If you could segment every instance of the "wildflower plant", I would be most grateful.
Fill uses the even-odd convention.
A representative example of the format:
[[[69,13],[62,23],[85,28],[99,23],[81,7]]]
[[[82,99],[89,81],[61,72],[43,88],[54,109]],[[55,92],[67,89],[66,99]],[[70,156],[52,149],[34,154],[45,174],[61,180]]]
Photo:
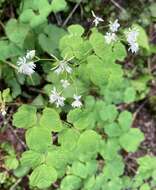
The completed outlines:
[[[27,84],[29,86],[41,86],[41,93],[29,104],[25,104],[21,105],[13,116],[13,125],[17,128],[23,128],[25,131],[26,149],[22,154],[16,167],[13,168],[14,175],[19,178],[28,175],[30,187],[41,189],[53,188],[55,187],[59,190],[116,190],[137,189],[144,185],[144,180],[136,184],[137,178],[142,176],[138,173],[133,179],[125,174],[125,165],[123,157],[123,152],[126,154],[136,152],[140,144],[144,139],[144,134],[140,129],[132,127],[133,121],[133,115],[130,111],[118,109],[120,104],[130,104],[143,98],[142,93],[147,94],[144,88],[138,89],[138,83],[133,79],[126,75],[122,63],[126,58],[128,53],[136,53],[142,48],[146,49],[148,42],[140,43],[139,36],[146,33],[136,29],[129,30],[120,34],[119,30],[123,27],[119,25],[119,20],[111,21],[105,33],[98,32],[98,23],[104,24],[104,20],[96,15],[92,11],[94,27],[92,28],[90,36],[86,36],[84,28],[77,24],[69,26],[65,32],[55,26],[48,26],[45,31],[47,35],[42,34],[37,38],[41,46],[38,51],[33,49],[26,52],[18,52],[15,56],[17,60],[13,67],[17,66],[16,76],[21,73],[19,80],[21,85]],[[53,52],[49,51],[51,45],[44,43],[41,39],[49,38],[51,28],[59,31],[57,44]],[[38,20],[42,14],[42,6],[38,6],[39,15],[33,15],[33,19],[27,18],[27,22],[32,26],[41,22]],[[149,161],[141,157],[138,161],[139,165],[139,172],[143,173],[144,165]],[[26,5],[20,19],[22,20],[26,19]],[[45,51],[48,58],[42,58],[41,50]],[[45,80],[39,75],[41,69],[44,73]],[[53,8],[57,9],[56,1],[52,1]],[[156,171],[150,164],[151,174]],[[33,84],[29,81],[30,75],[35,83]],[[12,66],[11,62],[5,61],[10,66]],[[129,50],[125,45],[129,45]],[[28,79],[23,78],[28,75]],[[37,103],[41,104],[40,108]]]

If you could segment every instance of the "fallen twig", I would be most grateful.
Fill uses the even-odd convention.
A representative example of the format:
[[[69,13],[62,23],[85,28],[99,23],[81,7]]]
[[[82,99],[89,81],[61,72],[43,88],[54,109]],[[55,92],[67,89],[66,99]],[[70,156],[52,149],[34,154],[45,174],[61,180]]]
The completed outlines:
[[[79,6],[82,1],[83,0],[80,0],[74,7],[64,22],[62,26],[64,26],[62,27],[66,26],[72,16],[76,10]]]

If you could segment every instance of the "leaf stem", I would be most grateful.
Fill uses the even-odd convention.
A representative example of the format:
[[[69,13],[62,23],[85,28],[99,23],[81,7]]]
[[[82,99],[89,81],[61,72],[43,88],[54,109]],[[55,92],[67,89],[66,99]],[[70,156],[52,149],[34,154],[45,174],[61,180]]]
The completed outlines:
[[[10,62],[8,61],[2,61],[7,64],[11,67],[17,70],[18,70],[18,67]]]

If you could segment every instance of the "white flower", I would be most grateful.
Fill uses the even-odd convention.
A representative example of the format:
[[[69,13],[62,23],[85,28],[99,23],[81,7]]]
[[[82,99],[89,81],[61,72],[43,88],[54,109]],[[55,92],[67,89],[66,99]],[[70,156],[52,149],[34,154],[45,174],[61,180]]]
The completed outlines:
[[[72,103],[72,107],[76,108],[80,108],[82,106],[82,102],[80,101],[81,97],[82,96],[77,96],[75,93],[73,97],[74,99],[74,101]]]
[[[17,62],[17,63],[19,67],[18,68],[18,72],[21,73],[25,74],[30,76],[31,75],[35,72],[34,70],[36,66],[33,61],[29,61],[25,58],[27,57],[20,57]]]
[[[49,98],[50,103],[55,103],[56,105],[56,107],[60,107],[64,106],[64,104],[65,98],[62,96],[59,95],[62,93],[57,92],[56,88],[54,87],[52,91],[51,90],[50,100]]]
[[[31,51],[27,51],[26,58],[26,59],[31,60],[35,57],[35,50],[29,50]]]
[[[3,117],[4,116],[8,113],[5,111],[5,110],[1,112]]]
[[[107,32],[105,36],[104,36],[107,44],[109,44],[114,41],[116,41],[116,34],[115,33]]]
[[[63,88],[66,88],[71,84],[67,81],[69,80],[64,80],[62,79],[61,81]]]
[[[68,65],[68,61],[63,60],[61,61],[60,61],[58,66],[55,71],[55,74],[56,72],[59,76],[60,73],[66,72],[70,74],[71,74],[72,70],[72,68]]]
[[[130,46],[128,50],[130,51],[130,49],[132,53],[136,53],[139,49],[139,47],[138,43],[134,42],[135,43],[131,43],[129,44]]]
[[[19,66],[18,68],[18,72],[25,74],[30,76],[31,75],[35,72],[34,70],[36,66],[32,60],[35,56],[35,50],[29,50],[31,51],[27,51],[26,55],[22,57],[19,57],[17,61],[17,65]]]
[[[92,14],[94,18],[93,23],[95,24],[96,28],[99,23],[105,21],[103,19],[95,15],[95,14],[92,10]]]
[[[139,31],[138,30],[134,28],[135,29],[129,29],[128,33],[127,31],[126,34],[127,41],[129,45],[130,46],[128,50],[131,50],[132,53],[136,53],[139,49],[139,46],[137,42],[137,38],[139,34]]]
[[[5,105],[4,107],[3,105],[0,111],[3,117],[4,116],[7,114],[7,113],[5,109]]]
[[[118,23],[118,19],[116,19],[112,24],[111,20],[109,25],[111,32],[117,32],[120,26],[119,21]]]
[[[128,30],[130,31],[126,32],[128,44],[129,42],[130,44],[136,42],[137,38],[139,34],[139,31],[136,29],[130,29]]]

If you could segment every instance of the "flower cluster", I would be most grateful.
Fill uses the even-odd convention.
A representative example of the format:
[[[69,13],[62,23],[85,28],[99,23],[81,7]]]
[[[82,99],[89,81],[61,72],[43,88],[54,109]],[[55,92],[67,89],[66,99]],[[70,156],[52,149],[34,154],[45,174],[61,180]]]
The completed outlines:
[[[139,46],[137,42],[137,38],[139,34],[139,31],[136,29],[129,29],[128,33],[127,31],[126,34],[126,38],[129,46],[130,46],[128,50],[132,52],[132,53],[136,53],[139,49]],[[107,44],[111,44],[109,43],[116,41],[117,37],[116,32],[119,30],[120,26],[120,22],[119,24],[118,19],[117,19],[113,22],[109,21],[109,32],[106,32],[105,36],[104,37]],[[103,22],[104,20],[101,18],[95,15],[95,14],[92,10],[92,14],[94,18],[93,22],[97,28],[97,25],[98,27],[99,22]]]
[[[53,72],[56,73],[58,75],[66,73],[67,74],[71,74],[73,70],[69,63],[69,61],[73,59],[74,58],[71,58],[67,60],[66,59],[59,61],[57,59],[57,62],[59,62],[57,66],[51,69],[55,71]],[[64,106],[64,102],[66,99],[62,95],[61,96],[62,92],[58,92],[55,87],[54,87],[52,91],[51,92],[49,99],[50,103],[55,103],[56,105],[56,107],[62,107]],[[74,100],[71,105],[72,105],[73,108],[80,108],[82,105],[81,98],[82,97],[77,95],[75,94],[74,93],[73,98]],[[69,85],[70,87],[70,82],[66,79],[61,79],[60,81],[63,88],[63,90],[67,88]]]
[[[64,101],[66,100],[62,95],[61,97],[61,92],[58,92],[55,87],[54,87],[52,91],[51,90],[51,94],[49,98],[50,103],[55,103],[56,105],[56,107],[63,107],[64,105]],[[82,105],[82,103],[80,99],[81,99],[81,96],[79,96],[75,94],[74,93],[73,99],[74,97],[74,100],[71,105],[72,105],[73,108],[80,108]]]
[[[118,19],[117,19],[113,22],[110,21],[109,26],[110,31],[106,33],[105,37],[104,35],[106,42],[106,43],[110,44],[111,42],[115,41],[117,36],[116,37],[116,32],[117,32],[120,26],[119,21],[118,23]]]
[[[19,57],[17,62],[18,68],[18,72],[21,73],[26,74],[24,75],[29,75],[29,76],[33,74],[35,71],[34,71],[36,66],[33,61],[33,59],[35,56],[35,50],[30,50],[32,51],[28,51],[25,56],[21,57]]]
[[[137,38],[139,34],[139,31],[138,30],[134,28],[135,29],[128,29],[130,30],[126,33],[127,41],[130,47],[129,46],[129,51],[130,49],[132,53],[136,53],[139,49],[139,46],[137,42]]]

